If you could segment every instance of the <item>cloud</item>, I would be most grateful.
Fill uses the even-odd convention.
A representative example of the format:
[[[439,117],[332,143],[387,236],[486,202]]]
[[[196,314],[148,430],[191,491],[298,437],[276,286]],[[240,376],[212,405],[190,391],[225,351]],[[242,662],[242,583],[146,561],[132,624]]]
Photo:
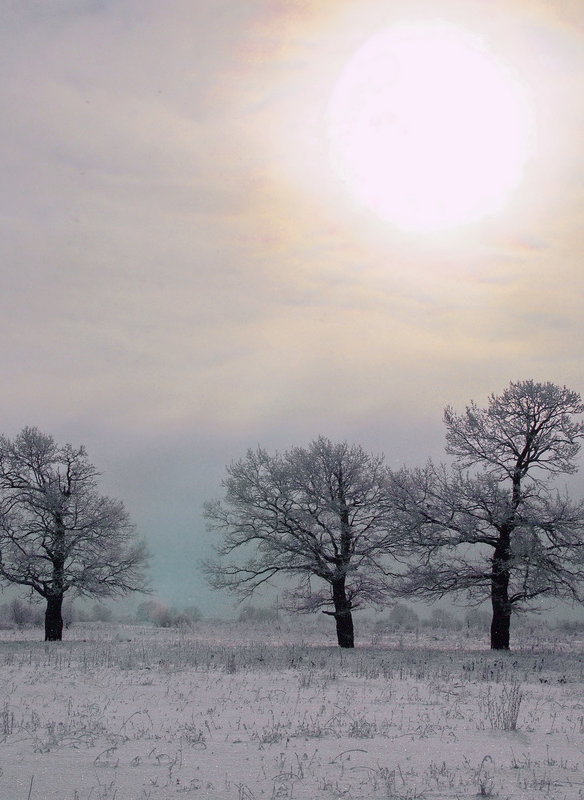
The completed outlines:
[[[345,60],[375,29],[391,23],[401,9],[378,0],[313,2],[151,0],[6,2],[0,44],[3,56],[0,90],[4,122],[0,136],[3,179],[0,191],[3,346],[3,418],[7,434],[33,423],[62,439],[86,443],[113,491],[126,498],[148,537],[192,549],[191,532],[201,535],[200,500],[217,489],[223,464],[258,443],[287,448],[321,433],[389,452],[398,463],[440,450],[442,406],[480,400],[518,376],[554,380],[582,389],[581,252],[581,33],[571,4],[514,4],[451,3],[448,8],[458,21],[477,25],[524,69],[537,94],[541,147],[505,214],[452,234],[423,237],[403,234],[368,216],[335,180],[329,168],[325,122],[327,99]],[[422,3],[402,7],[423,14]]]

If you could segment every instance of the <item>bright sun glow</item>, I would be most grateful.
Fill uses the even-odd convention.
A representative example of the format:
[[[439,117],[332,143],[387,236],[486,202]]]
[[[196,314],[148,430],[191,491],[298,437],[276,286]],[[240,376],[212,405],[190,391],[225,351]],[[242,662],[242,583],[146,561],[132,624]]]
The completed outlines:
[[[331,157],[334,170],[348,186],[358,201],[381,217],[406,230],[433,231],[462,225],[500,210],[519,182],[528,153],[530,122],[525,96],[509,71],[481,46],[478,40],[458,28],[442,24],[410,24],[388,29],[369,39],[350,60],[337,81],[327,114]]]

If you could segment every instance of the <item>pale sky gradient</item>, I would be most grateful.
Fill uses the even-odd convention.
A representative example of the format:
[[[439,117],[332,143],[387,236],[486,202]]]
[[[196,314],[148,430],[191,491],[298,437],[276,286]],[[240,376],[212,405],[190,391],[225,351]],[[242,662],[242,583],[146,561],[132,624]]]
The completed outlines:
[[[3,432],[10,435],[32,424],[62,440],[85,444],[104,477],[104,489],[124,500],[153,551],[153,586],[165,600],[197,604],[209,614],[218,600],[202,587],[196,561],[209,547],[200,516],[202,500],[219,494],[224,465],[258,443],[273,449],[306,443],[319,434],[360,443],[400,466],[442,456],[444,405],[481,402],[516,379],[552,380],[584,393],[583,247],[584,243],[584,17],[580,0],[475,0],[418,2],[371,0],[0,0],[1,194]],[[521,184],[504,209],[487,220],[442,234],[403,233],[359,207],[329,166],[326,108],[344,64],[371,35],[404,19],[443,20],[471,31],[508,65],[525,88],[535,119],[533,151]]]

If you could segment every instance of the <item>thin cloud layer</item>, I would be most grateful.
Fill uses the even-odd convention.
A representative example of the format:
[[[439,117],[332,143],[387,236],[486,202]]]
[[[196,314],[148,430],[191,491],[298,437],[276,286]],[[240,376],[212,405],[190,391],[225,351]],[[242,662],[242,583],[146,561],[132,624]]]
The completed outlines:
[[[417,3],[389,8],[378,0],[324,3],[155,0],[41,0],[5,3],[0,37],[3,57],[0,91],[5,120],[0,133],[3,177],[0,195],[5,433],[32,423],[64,439],[85,442],[120,496],[127,496],[144,533],[167,555],[155,575],[167,593],[182,550],[203,542],[198,495],[174,498],[164,526],[157,511],[165,494],[156,466],[162,451],[168,468],[164,483],[203,486],[206,493],[217,491],[221,465],[256,443],[285,447],[322,434],[361,441],[401,462],[439,445],[442,406],[483,399],[515,378],[553,380],[584,392],[581,368],[582,326],[582,120],[583,33],[579,3],[494,3]],[[520,187],[503,213],[459,231],[428,236],[401,233],[359,208],[329,168],[326,107],[343,64],[370,34],[406,15],[419,18],[430,14],[473,29],[524,81],[536,119],[533,153]]]

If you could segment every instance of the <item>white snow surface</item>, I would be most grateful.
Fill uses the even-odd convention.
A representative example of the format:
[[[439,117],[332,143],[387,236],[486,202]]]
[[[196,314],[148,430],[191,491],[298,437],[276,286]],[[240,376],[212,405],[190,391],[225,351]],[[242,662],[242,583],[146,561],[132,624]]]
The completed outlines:
[[[360,623],[361,641],[352,652],[335,647],[330,619],[326,628],[301,618],[254,627],[239,623],[202,623],[192,630],[167,630],[135,626],[79,625],[65,632],[65,642],[44,644],[40,630],[0,631],[0,800],[259,800],[444,799],[484,797],[542,800],[584,799],[584,651],[581,635],[535,630],[514,633],[514,650],[507,653],[490,652],[484,638],[466,631],[394,634]]]

